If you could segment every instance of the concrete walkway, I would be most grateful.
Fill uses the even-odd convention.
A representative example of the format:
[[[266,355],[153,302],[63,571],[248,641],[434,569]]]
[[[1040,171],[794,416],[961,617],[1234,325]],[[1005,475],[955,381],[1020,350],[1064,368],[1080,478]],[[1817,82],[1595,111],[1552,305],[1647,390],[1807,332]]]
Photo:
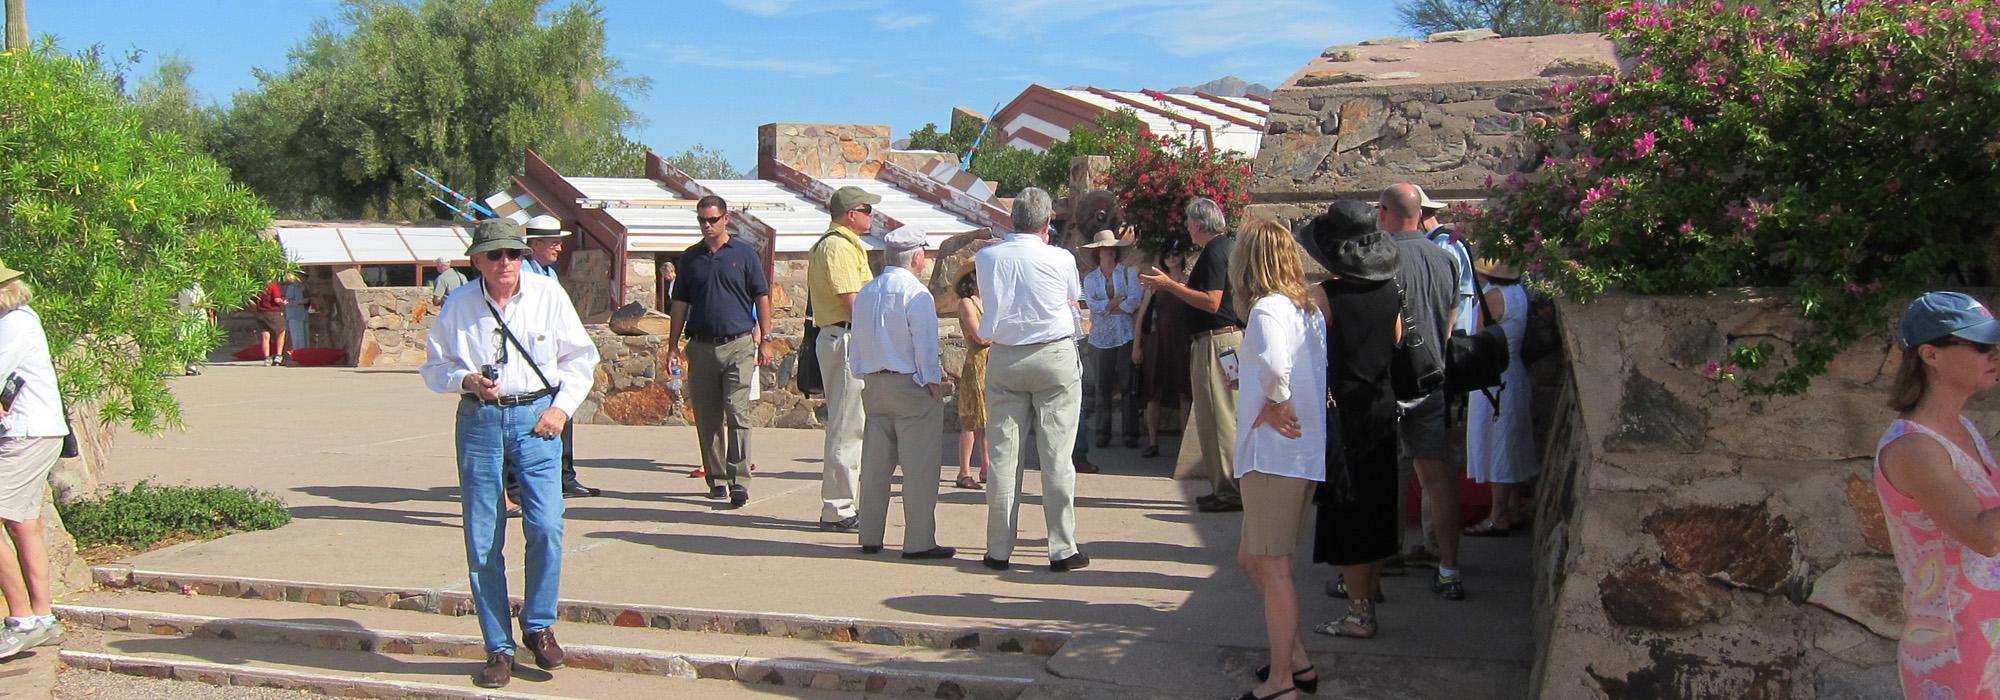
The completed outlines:
[[[1246,689],[1264,639],[1259,601],[1234,563],[1240,516],[1193,513],[1189,501],[1207,488],[1166,479],[1172,450],[1151,461],[1119,448],[1092,452],[1106,473],[1078,476],[1078,539],[1094,563],[1087,570],[1055,575],[1046,570],[1038,478],[1029,475],[1013,571],[983,569],[984,493],[951,488],[948,468],[938,510],[939,542],[960,548],[958,559],[942,563],[899,560],[900,506],[893,504],[886,552],[863,557],[854,537],[816,529],[822,432],[763,429],[754,432],[752,500],[741,510],[716,510],[700,480],[685,476],[699,460],[692,429],[583,425],[575,430],[581,479],[605,495],[569,500],[562,596],[568,599],[902,621],[1057,629],[1078,635],[1049,668],[1060,676],[1142,686],[1168,682],[1193,694],[1230,694]],[[215,364],[202,376],[173,380],[184,407],[187,430],[156,437],[119,435],[104,481],[239,485],[271,491],[291,506],[295,520],[285,528],[169,547],[124,562],[148,571],[464,591],[466,584],[450,434],[456,397],[429,393],[414,372]],[[1467,540],[1465,565],[1470,601],[1450,604],[1429,594],[1425,568],[1387,581],[1381,637],[1366,642],[1306,634],[1323,674],[1343,680],[1350,696],[1524,697],[1530,654],[1528,540]],[[1297,571],[1306,625],[1337,617],[1346,603],[1319,593],[1334,570],[1301,562]],[[515,542],[508,559],[518,570],[521,554]],[[464,634],[476,634],[476,622],[467,616]]]

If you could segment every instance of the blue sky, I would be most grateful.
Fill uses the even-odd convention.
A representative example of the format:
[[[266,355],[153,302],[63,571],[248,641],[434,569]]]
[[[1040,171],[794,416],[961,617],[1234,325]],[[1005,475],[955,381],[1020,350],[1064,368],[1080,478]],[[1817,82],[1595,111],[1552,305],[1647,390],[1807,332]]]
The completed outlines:
[[[610,50],[628,74],[651,78],[651,91],[630,101],[647,119],[637,138],[665,155],[698,143],[720,149],[740,169],[754,164],[756,126],[773,121],[887,123],[899,137],[930,120],[944,124],[953,105],[989,112],[1035,82],[1059,88],[1079,84],[1121,89],[1170,88],[1232,75],[1274,87],[1325,47],[1398,33],[1392,0],[965,0],[959,3],[862,0],[602,0]],[[192,62],[192,84],[206,100],[226,103],[232,92],[255,86],[252,69],[283,70],[288,50],[307,36],[314,21],[339,19],[335,0],[30,0],[29,27],[36,34],[54,34],[66,48],[100,44],[113,53],[141,48],[151,60],[176,51]]]

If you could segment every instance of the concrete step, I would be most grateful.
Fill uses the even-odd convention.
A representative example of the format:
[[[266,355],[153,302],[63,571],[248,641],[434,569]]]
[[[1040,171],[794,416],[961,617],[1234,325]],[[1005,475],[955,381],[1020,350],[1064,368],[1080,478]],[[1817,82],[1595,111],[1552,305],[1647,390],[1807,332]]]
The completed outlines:
[[[830,688],[800,689],[568,668],[550,673],[527,666],[517,669],[514,681],[504,689],[491,690],[475,687],[471,678],[481,663],[453,658],[396,656],[360,651],[345,651],[208,638],[164,637],[139,633],[78,629],[65,641],[60,660],[69,667],[228,686],[265,687],[306,691],[334,697],[363,697],[393,699],[442,698],[523,700],[554,698],[624,699],[813,697],[834,700],[857,700],[867,695]]]
[[[715,634],[679,630],[574,624],[557,626],[571,667],[636,675],[719,680],[787,688],[816,688],[947,697],[1016,698],[1034,684],[1078,685],[1049,673],[1046,659],[1033,655],[762,636]],[[474,619],[357,605],[334,607],[252,599],[126,591],[100,591],[77,594],[57,608],[59,616],[80,628],[174,638],[209,639],[403,657],[439,657],[479,662],[485,656]]]
[[[1015,627],[946,625],[743,611],[702,609],[592,601],[566,600],[559,604],[558,617],[564,621],[623,627],[633,627],[900,646],[1053,656],[1071,638],[1067,631]],[[365,606],[455,616],[473,615],[471,596],[463,591],[215,576],[142,570],[113,565],[93,568],[95,580],[105,587],[167,593],[341,606]]]

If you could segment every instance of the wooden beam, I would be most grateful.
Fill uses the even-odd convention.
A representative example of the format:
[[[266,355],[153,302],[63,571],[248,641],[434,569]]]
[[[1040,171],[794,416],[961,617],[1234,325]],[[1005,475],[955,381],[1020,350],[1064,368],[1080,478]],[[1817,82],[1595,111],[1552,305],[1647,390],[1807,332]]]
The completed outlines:
[[[1190,100],[1172,94],[1156,91],[1150,91],[1146,93],[1158,100],[1169,102],[1231,123],[1261,131],[1263,124],[1232,114],[1223,111],[1194,100]]]
[[[1267,119],[1270,111],[1265,107],[1255,107],[1238,103],[1229,98],[1219,96],[1203,91],[1198,90],[1194,94],[1198,97],[1215,102],[1229,105],[1252,113]],[[1247,95],[1245,99],[1250,99]]]
[[[1012,230],[1011,214],[988,202],[979,200],[971,195],[929,177],[890,162],[885,161],[878,175],[879,179],[915,196],[980,225],[998,230]]]

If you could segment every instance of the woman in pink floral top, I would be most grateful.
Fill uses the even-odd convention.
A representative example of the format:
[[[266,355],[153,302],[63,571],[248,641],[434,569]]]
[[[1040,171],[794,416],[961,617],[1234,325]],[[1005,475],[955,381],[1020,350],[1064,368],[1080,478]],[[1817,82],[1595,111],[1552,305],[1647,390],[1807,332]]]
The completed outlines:
[[[1907,619],[1898,648],[1903,688],[1907,698],[1938,699],[2000,698],[2000,585],[2000,487],[1995,461],[1975,426],[1960,414],[1970,397],[1993,388],[2000,379],[2000,359],[1993,350],[2000,341],[2000,324],[1984,306],[1963,293],[1933,292],[1920,297],[1905,311],[1898,329],[1903,354],[1889,404],[1900,413],[1880,440],[1874,477],[1903,581]]]

